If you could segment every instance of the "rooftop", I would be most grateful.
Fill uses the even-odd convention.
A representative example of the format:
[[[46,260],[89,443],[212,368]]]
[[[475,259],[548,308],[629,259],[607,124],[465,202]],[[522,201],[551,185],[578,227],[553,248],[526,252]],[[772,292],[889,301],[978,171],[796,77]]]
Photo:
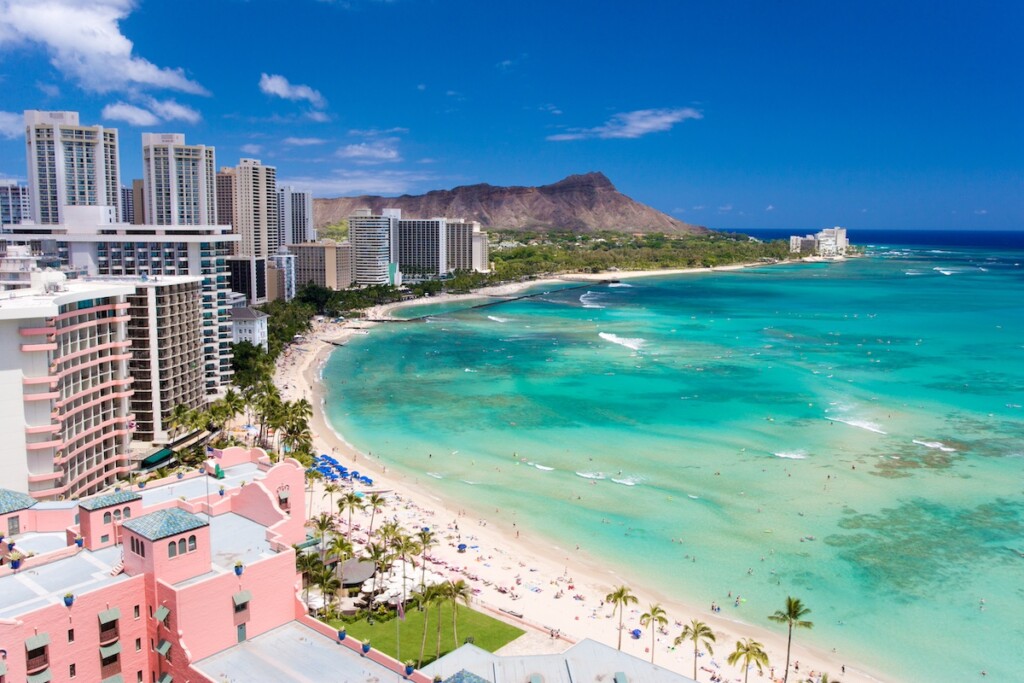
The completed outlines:
[[[30,611],[61,601],[63,594],[70,591],[80,595],[105,586],[128,580],[127,574],[110,575],[111,570],[121,558],[121,546],[114,546],[94,551],[82,550],[72,556],[59,561],[28,568],[0,578],[0,619],[11,619]]]
[[[149,540],[154,541],[206,526],[208,522],[194,514],[178,508],[169,508],[141,516],[124,522],[123,527],[131,530]]]
[[[85,510],[91,511],[124,504],[132,501],[141,499],[141,495],[132,491],[122,491],[83,500],[78,505]]]
[[[249,683],[276,683],[283,681],[298,683],[319,683],[327,679],[352,683],[376,683],[387,680],[402,680],[399,676],[339,645],[336,641],[294,621],[192,664],[194,668],[214,680],[245,681]]]
[[[269,315],[250,307],[230,308],[230,312],[232,320],[256,320],[269,317]]]
[[[29,508],[36,503],[35,499],[26,494],[6,489],[0,489],[0,514],[5,514],[18,511]]]

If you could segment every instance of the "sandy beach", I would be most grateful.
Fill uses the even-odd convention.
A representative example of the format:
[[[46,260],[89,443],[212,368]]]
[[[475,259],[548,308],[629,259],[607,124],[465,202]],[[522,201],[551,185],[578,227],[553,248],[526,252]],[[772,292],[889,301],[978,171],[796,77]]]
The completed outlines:
[[[655,663],[688,676],[693,674],[693,644],[672,645],[682,626],[695,618],[708,623],[718,636],[714,655],[704,654],[698,658],[698,680],[707,681],[713,672],[727,680],[742,681],[743,672],[725,663],[739,638],[750,637],[763,642],[777,680],[782,680],[786,646],[785,632],[766,629],[767,615],[736,613],[727,595],[708,595],[707,605],[685,604],[672,595],[661,595],[627,575],[614,574],[588,553],[585,538],[575,548],[561,548],[525,527],[518,527],[503,510],[465,510],[428,492],[424,475],[397,473],[368,453],[359,452],[326,424],[323,408],[324,392],[319,380],[321,368],[337,345],[357,334],[367,334],[376,323],[354,320],[342,324],[316,323],[304,343],[293,345],[279,358],[275,381],[285,399],[306,398],[315,406],[311,425],[317,451],[332,454],[347,465],[373,477],[375,491],[386,492],[389,504],[376,517],[375,525],[392,518],[411,531],[427,526],[439,533],[440,541],[430,554],[434,561],[427,566],[455,578],[464,578],[475,590],[474,606],[520,626],[530,632],[529,651],[558,651],[585,637],[616,646],[618,617],[602,599],[618,584],[629,585],[640,601],[626,609],[622,650],[650,661],[651,631],[639,625],[640,617],[654,601],[660,603],[668,613],[669,625],[655,636]],[[791,671],[791,680],[805,680],[824,671],[835,681],[899,680],[891,674],[871,671],[844,657],[840,644],[830,652],[807,648],[799,631],[794,638],[792,661],[800,669]],[[445,295],[377,307],[367,312],[367,318],[383,319],[398,307],[501,295],[511,296],[528,287],[572,281],[619,279],[693,272],[705,273],[746,267],[741,265],[720,268],[586,274],[504,285],[465,295]],[[331,507],[319,482],[305,504],[316,512]],[[368,511],[353,520],[365,530],[370,520]],[[712,600],[729,612],[712,613]],[[628,632],[639,627],[643,634],[634,640]],[[469,545],[467,553],[457,552],[459,542]],[[560,632],[560,639],[550,638],[552,630]],[[744,618],[742,622],[729,617],[739,614]],[[758,681],[756,669],[750,677]]]

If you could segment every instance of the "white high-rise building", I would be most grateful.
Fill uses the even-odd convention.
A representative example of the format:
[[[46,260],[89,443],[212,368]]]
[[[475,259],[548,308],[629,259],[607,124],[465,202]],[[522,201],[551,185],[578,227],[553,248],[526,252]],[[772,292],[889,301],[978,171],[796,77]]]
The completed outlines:
[[[25,220],[31,220],[31,211],[30,192],[27,186],[19,185],[13,181],[0,181],[0,226],[18,224]]]
[[[313,227],[313,197],[311,192],[299,191],[290,186],[279,187],[278,208],[279,246],[309,242],[315,241],[315,231]]]
[[[349,219],[349,240],[352,244],[354,280],[358,285],[396,285],[401,283],[401,276],[398,268],[397,237],[400,211],[386,209],[383,216],[374,216],[369,209],[358,209]]]
[[[9,292],[0,303],[0,430],[4,435],[4,458],[0,473],[0,488],[24,492],[38,499],[71,498],[98,492],[132,470],[128,449],[133,419],[128,408],[133,384],[128,369],[131,341],[125,336],[129,305],[125,298],[136,290],[125,284],[67,281],[63,273],[36,270],[30,288]]]
[[[148,223],[159,225],[211,225],[217,223],[217,207],[215,149],[204,145],[185,145],[185,135],[144,133],[142,137],[143,155],[145,215]]]
[[[113,222],[121,221],[120,182],[117,130],[100,126],[80,126],[78,112],[26,110],[24,114],[26,129],[26,153],[31,201],[31,218],[39,224],[58,224],[64,221],[64,206],[90,206],[107,207]]]

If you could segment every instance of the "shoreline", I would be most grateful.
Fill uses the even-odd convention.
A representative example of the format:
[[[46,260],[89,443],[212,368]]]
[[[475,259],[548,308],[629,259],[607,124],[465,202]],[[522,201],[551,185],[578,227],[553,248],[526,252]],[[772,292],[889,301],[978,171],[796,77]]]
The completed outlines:
[[[465,567],[465,574],[448,574],[453,578],[464,578],[481,593],[474,597],[474,605],[523,628],[546,632],[557,628],[567,642],[590,638],[615,647],[618,615],[612,617],[611,606],[603,604],[603,596],[619,583],[629,586],[640,600],[627,611],[624,628],[633,629],[650,602],[661,602],[671,622],[666,631],[657,637],[655,664],[691,677],[693,670],[692,650],[685,643],[676,648],[670,647],[682,624],[694,617],[706,622],[717,633],[716,656],[698,659],[698,680],[707,680],[709,670],[733,680],[743,679],[741,671],[724,663],[736,639],[753,636],[763,643],[780,681],[785,659],[786,635],[712,612],[616,574],[584,551],[563,549],[527,528],[508,527],[509,519],[493,514],[468,513],[453,502],[435,495],[416,474],[389,471],[386,465],[353,447],[329,424],[324,411],[325,391],[319,376],[335,344],[364,333],[380,323],[354,320],[342,324],[317,323],[304,344],[293,346],[280,358],[275,378],[284,398],[308,397],[315,409],[311,424],[318,452],[331,453],[363,472],[372,472],[376,489],[395,494],[377,521],[396,515],[407,530],[429,526],[448,538],[430,552],[450,566]],[[509,295],[537,285],[680,274],[704,273],[770,265],[758,263],[722,267],[620,272],[544,279],[498,286],[463,295],[444,295],[374,307],[367,314],[379,319],[402,307],[478,298],[494,295]],[[827,671],[834,681],[893,681],[841,657],[805,646],[797,636],[792,661],[801,663],[800,673]],[[623,651],[650,660],[650,632],[645,627],[641,639],[624,638]],[[314,512],[329,507],[318,481],[311,496]],[[463,540],[481,548],[465,554],[458,553],[455,540]],[[519,600],[496,591],[496,586],[505,586],[521,593]],[[568,644],[551,639],[552,652],[564,649]],[[524,615],[525,620],[511,619],[503,609]],[[355,520],[365,525],[370,515],[361,514]],[[557,590],[565,594],[561,599],[552,599]],[[517,576],[526,586],[517,586]]]

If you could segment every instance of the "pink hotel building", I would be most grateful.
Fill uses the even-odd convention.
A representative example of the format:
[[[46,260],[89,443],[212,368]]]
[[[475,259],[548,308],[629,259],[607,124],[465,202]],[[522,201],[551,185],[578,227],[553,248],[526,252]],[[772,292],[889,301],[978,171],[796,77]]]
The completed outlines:
[[[369,681],[430,680],[418,671],[407,676],[399,663],[372,650],[364,655],[353,638],[339,640],[337,632],[306,615],[293,545],[306,541],[303,467],[291,458],[274,465],[261,449],[230,448],[209,461],[204,471],[75,501],[38,501],[26,494],[0,489],[0,530],[15,530],[0,541],[0,683],[66,681],[125,683],[321,680]],[[212,478],[216,464],[226,473],[222,480]]]

